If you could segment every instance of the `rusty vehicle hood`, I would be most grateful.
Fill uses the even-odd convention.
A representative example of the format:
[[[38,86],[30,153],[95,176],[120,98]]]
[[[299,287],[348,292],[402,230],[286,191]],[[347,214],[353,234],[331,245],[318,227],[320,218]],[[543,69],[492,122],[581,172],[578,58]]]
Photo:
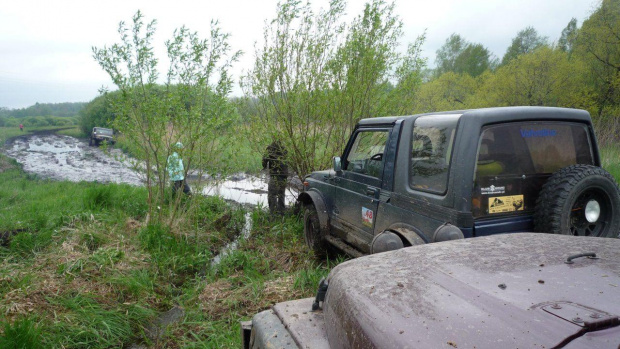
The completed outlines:
[[[326,334],[331,348],[406,348],[587,348],[592,347],[617,349],[620,343],[620,329],[617,325],[620,312],[620,240],[530,233],[521,233],[467,239],[417,246],[356,259],[339,265],[330,273],[328,290],[323,308]],[[599,259],[577,258],[573,264],[564,264],[568,256],[593,251]]]

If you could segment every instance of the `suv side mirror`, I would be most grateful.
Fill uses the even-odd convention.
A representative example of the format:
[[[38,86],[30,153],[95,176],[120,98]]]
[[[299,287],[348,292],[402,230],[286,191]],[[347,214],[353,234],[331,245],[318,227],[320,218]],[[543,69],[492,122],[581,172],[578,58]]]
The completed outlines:
[[[333,167],[335,172],[341,172],[342,170],[341,158],[337,156],[333,157]]]

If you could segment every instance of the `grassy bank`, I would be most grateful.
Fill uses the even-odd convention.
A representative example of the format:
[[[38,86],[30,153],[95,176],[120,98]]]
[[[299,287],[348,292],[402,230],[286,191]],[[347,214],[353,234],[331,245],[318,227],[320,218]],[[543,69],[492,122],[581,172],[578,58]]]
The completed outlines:
[[[244,224],[245,210],[231,206],[218,198],[193,197],[185,203],[186,217],[171,228],[155,224],[145,225],[145,189],[126,185],[59,182],[41,180],[23,173],[14,162],[4,160],[9,166],[0,173],[0,311],[0,348],[115,348],[143,342],[152,347],[238,347],[240,343],[238,321],[279,301],[312,295],[319,279],[328,272],[329,267],[317,264],[304,246],[301,223],[297,217],[287,217],[274,221],[262,210],[252,212],[253,223],[252,237],[216,266],[211,266],[211,258],[237,234]],[[147,329],[157,316],[175,306],[185,309],[185,315],[156,341]]]

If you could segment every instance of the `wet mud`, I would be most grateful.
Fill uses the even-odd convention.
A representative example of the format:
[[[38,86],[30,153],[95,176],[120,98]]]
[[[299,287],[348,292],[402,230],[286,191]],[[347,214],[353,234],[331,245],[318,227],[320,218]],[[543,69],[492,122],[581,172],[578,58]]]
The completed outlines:
[[[3,152],[23,165],[23,169],[28,173],[35,174],[42,178],[58,180],[66,180],[75,182],[84,181],[95,181],[103,183],[125,183],[133,185],[143,185],[143,181],[139,174],[130,168],[129,159],[118,149],[108,148],[105,152],[103,148],[89,146],[87,142],[68,136],[52,134],[36,134],[27,136],[22,136],[9,140],[5,145]]]

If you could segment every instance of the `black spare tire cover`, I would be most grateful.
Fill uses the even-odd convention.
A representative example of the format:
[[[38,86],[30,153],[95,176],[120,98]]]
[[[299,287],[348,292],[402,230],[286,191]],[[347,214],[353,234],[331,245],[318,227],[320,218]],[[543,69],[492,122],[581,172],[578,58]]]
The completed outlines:
[[[534,217],[535,230],[540,232],[584,236],[612,237],[618,238],[620,230],[620,191],[613,177],[606,171],[600,167],[589,165],[572,165],[555,172],[543,186],[536,203],[536,211]]]

